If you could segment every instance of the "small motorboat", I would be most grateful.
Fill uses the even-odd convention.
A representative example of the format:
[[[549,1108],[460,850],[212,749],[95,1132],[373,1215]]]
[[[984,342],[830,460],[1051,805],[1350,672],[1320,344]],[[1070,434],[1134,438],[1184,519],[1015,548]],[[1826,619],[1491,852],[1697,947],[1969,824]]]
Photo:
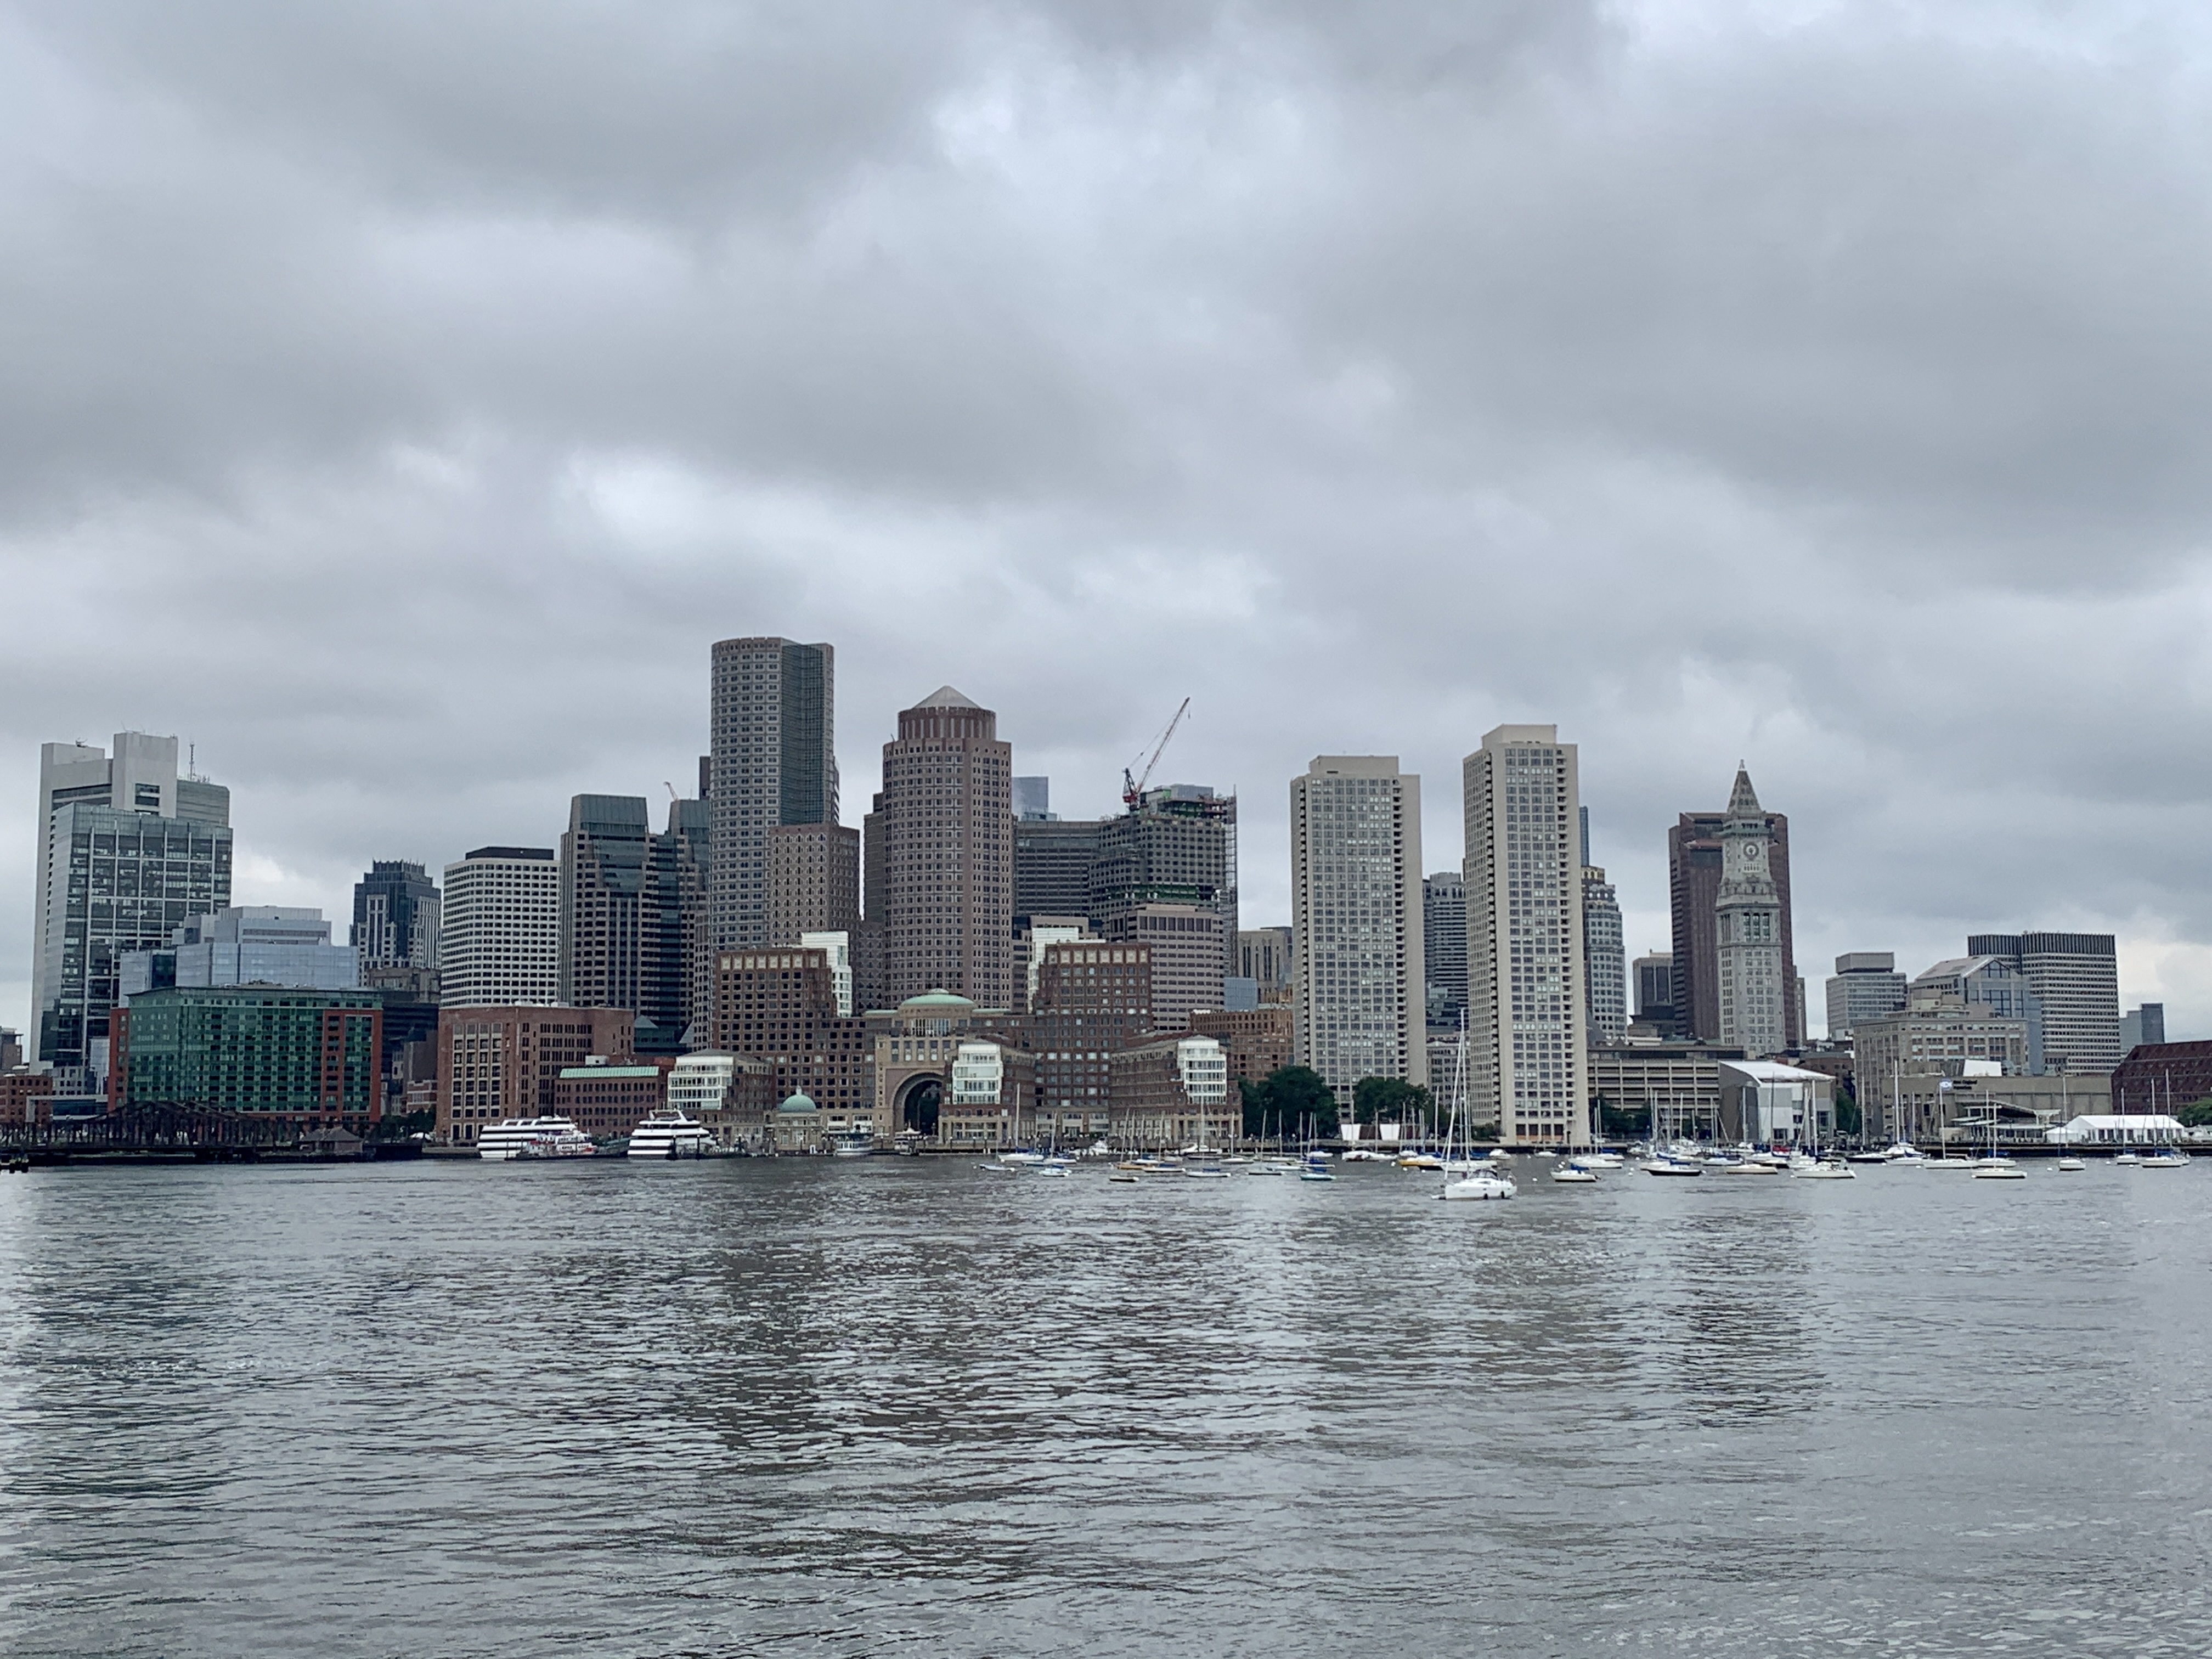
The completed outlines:
[[[1298,1179],[1304,1182],[1334,1182],[1336,1178],[1334,1173],[1324,1165],[1310,1164],[1300,1168],[1297,1172]]]
[[[2112,1162],[2117,1165],[2137,1166],[2142,1162],[2138,1154],[2131,1150],[2124,1150],[2114,1157]]]
[[[1599,1178],[1595,1172],[1573,1161],[1559,1164],[1551,1172],[1550,1178],[1554,1183],[1567,1184],[1597,1184]]]
[[[1443,1160],[1432,1154],[1422,1152],[1412,1152],[1401,1156],[1396,1161],[1396,1166],[1401,1169],[1428,1170],[1440,1170],[1443,1169]]]
[[[1792,1178],[1804,1180],[1850,1180],[1856,1178],[1856,1173],[1843,1158],[1829,1158],[1822,1160],[1813,1160],[1801,1165],[1793,1165],[1790,1171]]]
[[[2069,1155],[2062,1157],[2056,1163],[2056,1169],[2062,1172],[2075,1172],[2086,1170],[2087,1165],[2085,1161],[2079,1158]]]
[[[1886,1162],[1899,1164],[1920,1164],[1927,1161],[1923,1154],[1910,1142],[1900,1140],[1893,1143],[1882,1155]]]
[[[1514,1181],[1501,1174],[1486,1171],[1448,1182],[1437,1196],[1447,1200],[1482,1200],[1510,1199],[1517,1194],[1517,1188]]]
[[[2024,1171],[2009,1157],[1993,1155],[1971,1161],[1973,1174],[1976,1179],[2025,1179]]]
[[[1692,1177],[1702,1176],[1705,1171],[1703,1164],[1690,1160],[1662,1155],[1655,1158],[1643,1166],[1644,1173],[1650,1176]]]

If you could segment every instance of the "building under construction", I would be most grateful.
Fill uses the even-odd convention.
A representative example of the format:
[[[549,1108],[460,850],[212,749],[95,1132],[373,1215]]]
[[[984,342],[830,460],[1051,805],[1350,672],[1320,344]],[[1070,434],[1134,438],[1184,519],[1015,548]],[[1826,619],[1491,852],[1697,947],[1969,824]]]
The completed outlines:
[[[1148,906],[1190,906],[1219,917],[1225,974],[1234,975],[1237,925],[1237,800],[1205,787],[1183,784],[1142,790],[1118,817],[1099,823],[1097,850],[1091,867],[1086,908],[1093,924],[1109,939],[1131,933],[1137,912]]]

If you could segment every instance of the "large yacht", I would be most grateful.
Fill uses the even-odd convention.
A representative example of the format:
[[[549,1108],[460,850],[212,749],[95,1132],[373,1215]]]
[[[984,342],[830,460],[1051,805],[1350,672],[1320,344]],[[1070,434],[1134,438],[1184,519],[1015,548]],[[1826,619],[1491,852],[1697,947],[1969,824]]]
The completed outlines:
[[[596,1151],[591,1139],[571,1120],[550,1115],[524,1119],[510,1119],[483,1129],[477,1141],[480,1158],[495,1161],[592,1156]]]
[[[685,1116],[680,1109],[665,1108],[653,1112],[635,1125],[629,1138],[626,1156],[634,1158],[690,1158],[713,1156],[717,1149],[710,1132],[702,1125]]]

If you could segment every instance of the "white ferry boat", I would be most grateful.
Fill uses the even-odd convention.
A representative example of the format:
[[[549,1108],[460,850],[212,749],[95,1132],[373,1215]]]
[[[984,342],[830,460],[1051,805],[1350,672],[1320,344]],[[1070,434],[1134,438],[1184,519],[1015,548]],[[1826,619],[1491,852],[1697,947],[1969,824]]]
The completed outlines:
[[[653,1112],[635,1125],[629,1139],[626,1156],[632,1158],[688,1158],[711,1157],[716,1150],[711,1133],[702,1125],[685,1116],[680,1109],[665,1109]]]
[[[502,1161],[545,1158],[590,1157],[595,1154],[593,1142],[570,1119],[544,1116],[526,1119],[510,1119],[483,1129],[477,1140],[479,1157],[486,1160]]]

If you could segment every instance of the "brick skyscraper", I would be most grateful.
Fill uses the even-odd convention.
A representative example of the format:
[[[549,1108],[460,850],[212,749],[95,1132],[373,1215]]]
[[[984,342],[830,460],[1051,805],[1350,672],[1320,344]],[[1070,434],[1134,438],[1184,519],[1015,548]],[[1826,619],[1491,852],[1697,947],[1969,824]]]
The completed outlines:
[[[1013,1007],[1012,749],[996,736],[996,715],[947,685],[898,716],[898,738],[883,749],[883,788],[877,814],[884,860],[884,996],[890,1004],[937,988],[957,992],[985,1008]]]

